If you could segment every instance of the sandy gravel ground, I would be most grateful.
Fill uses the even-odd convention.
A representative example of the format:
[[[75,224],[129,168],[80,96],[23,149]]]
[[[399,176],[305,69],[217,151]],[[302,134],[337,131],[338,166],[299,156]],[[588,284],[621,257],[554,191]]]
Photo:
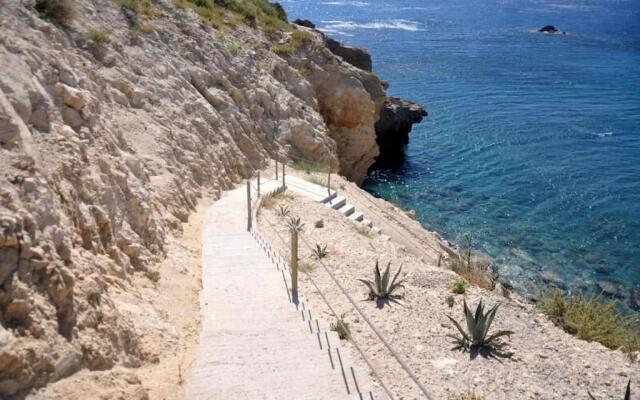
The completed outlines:
[[[325,262],[375,325],[379,328],[437,399],[444,399],[471,390],[489,399],[588,399],[587,388],[600,399],[622,399],[628,378],[632,380],[632,392],[640,392],[640,366],[631,362],[622,352],[609,350],[599,344],[578,340],[555,326],[533,306],[526,304],[516,296],[509,299],[476,287],[468,287],[464,295],[453,295],[451,286],[458,276],[451,271],[437,267],[437,254],[447,246],[437,235],[423,230],[400,210],[385,201],[373,198],[350,183],[335,179],[339,192],[346,193],[348,201],[352,203],[387,234],[369,238],[358,233],[349,220],[337,212],[303,197],[282,200],[281,204],[288,206],[292,215],[301,217],[305,225],[302,235],[313,247],[316,243],[327,244],[329,253]],[[384,381],[400,399],[422,398],[415,387],[332,282],[327,274],[314,260],[309,249],[301,243],[301,263],[309,275],[302,274],[300,285],[302,293],[311,300],[315,308],[324,312],[323,318],[330,321],[335,319],[311,282],[311,278],[330,301],[331,306],[349,322],[353,336]],[[452,349],[451,339],[445,335],[457,333],[447,314],[462,322],[462,305],[464,299],[474,307],[480,299],[490,306],[501,303],[493,329],[508,329],[515,332],[506,342],[504,351],[514,353],[510,358],[474,356]],[[402,263],[406,285],[403,298],[397,302],[378,307],[375,303],[366,300],[367,290],[356,278],[373,278],[373,269],[377,259],[384,266],[390,261],[394,272]],[[288,255],[288,244],[280,240],[276,232],[286,241],[288,232],[285,221],[274,209],[262,209],[258,226],[265,238],[284,255]],[[450,309],[445,300],[452,294],[456,303]],[[324,220],[324,228],[314,228],[315,220]]]

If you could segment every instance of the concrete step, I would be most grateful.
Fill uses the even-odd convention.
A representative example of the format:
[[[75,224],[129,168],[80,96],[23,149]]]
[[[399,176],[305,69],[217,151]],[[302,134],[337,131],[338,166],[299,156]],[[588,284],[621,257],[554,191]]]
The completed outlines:
[[[333,209],[337,209],[336,210],[340,208],[346,204],[346,198],[345,198],[341,196],[338,196],[326,203],[326,204]]]
[[[321,200],[321,203],[327,203],[336,197],[337,197],[337,192],[334,191],[326,196],[326,197]]]
[[[366,219],[364,219],[360,222],[367,227],[371,228],[373,225],[373,223],[369,220],[365,218]]]
[[[349,219],[356,222],[363,221],[361,220],[365,217],[364,216],[361,212],[357,211],[354,211],[350,216],[349,214]]]
[[[372,232],[379,235],[382,234],[382,230],[379,228],[374,226],[373,228],[372,226]]]
[[[355,212],[355,206],[347,203],[339,209],[339,210],[343,215],[348,216]]]

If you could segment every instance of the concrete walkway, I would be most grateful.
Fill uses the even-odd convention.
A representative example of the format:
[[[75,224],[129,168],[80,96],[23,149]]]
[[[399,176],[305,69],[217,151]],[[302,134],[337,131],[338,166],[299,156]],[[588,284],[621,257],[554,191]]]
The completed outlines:
[[[327,324],[314,318],[308,305],[292,303],[289,291],[289,277],[282,267],[273,262],[261,246],[266,247],[260,240],[257,233],[252,234],[246,231],[246,188],[243,186],[227,193],[208,210],[203,235],[203,289],[200,296],[202,324],[197,354],[186,393],[188,399],[250,400],[255,399],[268,400],[375,399],[372,394],[364,391],[363,385],[355,381],[356,374],[346,350],[340,351],[337,335],[327,329]]]

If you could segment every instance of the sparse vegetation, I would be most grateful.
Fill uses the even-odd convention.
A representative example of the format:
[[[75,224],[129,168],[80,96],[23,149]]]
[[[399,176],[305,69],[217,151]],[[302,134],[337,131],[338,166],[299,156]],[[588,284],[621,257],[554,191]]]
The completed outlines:
[[[631,380],[629,380],[627,385],[626,388],[624,400],[631,400]],[[590,391],[588,391],[588,394],[591,400],[598,400],[597,398],[590,393]]]
[[[265,208],[270,209],[274,207],[279,201],[287,199],[292,199],[294,196],[289,192],[287,190],[286,186],[282,186],[264,195],[261,200],[261,206]]]
[[[361,282],[366,285],[369,290],[369,300],[384,300],[401,297],[400,296],[393,294],[401,288],[405,288],[403,284],[405,280],[403,279],[397,280],[402,270],[402,265],[398,270],[391,281],[389,281],[390,275],[390,267],[391,263],[389,262],[383,274],[381,274],[378,261],[376,261],[374,272],[374,279],[373,281],[366,279],[357,279]]]
[[[273,46],[272,46],[271,50],[276,54],[280,56],[287,56],[292,54],[295,52],[295,48],[289,44],[277,44]]]
[[[328,255],[327,246],[328,245],[324,245],[316,244],[314,250],[313,248],[313,253],[315,257],[319,260],[326,257]]]
[[[493,290],[499,277],[497,271],[493,268],[491,260],[488,258],[473,255],[472,242],[472,238],[470,234],[466,234],[461,237],[460,255],[450,257],[448,261],[450,269],[462,276],[467,282],[485,289]]]
[[[454,306],[455,302],[455,300],[453,296],[449,295],[446,299],[446,303],[451,309]]]
[[[314,223],[315,228],[321,229],[319,228],[324,228],[324,220],[322,219],[318,220]]]
[[[353,223],[354,229],[360,234],[370,239],[374,238],[375,234],[372,229],[365,225],[357,223]]]
[[[149,34],[155,32],[155,26],[151,24],[143,24],[140,29],[142,33]]]
[[[349,325],[344,319],[344,315],[342,315],[335,323],[333,322],[331,323],[330,328],[331,330],[336,332],[338,335],[340,339],[345,340],[350,338],[351,334],[350,330]]]
[[[307,181],[326,188],[327,187],[328,179],[325,175],[321,176],[315,175],[308,175],[303,178]],[[330,183],[329,188],[335,191],[335,187],[332,183],[331,185]]]
[[[227,49],[232,56],[237,56],[240,52],[242,48],[238,43],[234,42],[231,43],[227,45]]]
[[[296,49],[300,48],[303,44],[309,43],[313,40],[313,36],[310,32],[301,30],[295,30],[291,35],[290,44]]]
[[[485,399],[481,396],[475,393],[476,392],[472,390],[463,393],[459,395],[449,397],[448,400],[483,400]]]
[[[301,76],[306,77],[307,77],[311,74],[311,70],[308,68],[303,66],[303,67],[298,68],[298,72]]]
[[[53,22],[65,27],[69,25],[74,15],[73,4],[71,0],[36,0],[34,7],[40,18]]]
[[[283,8],[278,4],[272,4],[265,0],[172,0],[175,7],[182,8],[187,8],[191,9],[195,12],[205,21],[217,29],[221,28],[225,25],[235,25],[242,22],[251,26],[260,26],[266,30],[287,30],[291,29],[289,25],[286,21],[286,14]],[[227,11],[228,15],[224,12]]]
[[[464,314],[468,332],[466,332],[454,318],[448,316],[462,336],[447,335],[454,339],[454,350],[461,349],[461,350],[486,349],[492,350],[501,346],[499,338],[513,334],[513,331],[501,330],[491,335],[487,335],[497,312],[499,304],[496,305],[484,314],[484,307],[482,301],[480,301],[474,314],[470,311],[465,300],[464,305]]]
[[[630,354],[640,351],[640,327],[637,320],[632,316],[624,316],[618,310],[618,303],[614,300],[608,301],[599,296],[587,297],[583,294],[566,295],[559,289],[542,296],[541,301],[542,308],[552,321],[569,333],[581,339],[588,341],[596,341],[611,349],[621,349]]]
[[[96,29],[90,29],[87,34],[89,38],[94,44],[98,45],[109,42],[109,38],[110,32],[106,30]]]
[[[117,0],[118,3],[123,7],[132,11],[136,14],[142,17],[147,18],[155,18],[161,15],[158,9],[155,8],[151,2],[151,0]]]
[[[305,259],[298,262],[298,268],[299,270],[304,272],[308,272],[312,271],[315,267],[315,263],[309,259]]]
[[[464,294],[466,290],[466,282],[463,278],[458,278],[452,285],[452,289],[453,293],[458,294]]]
[[[160,274],[159,271],[155,271],[149,270],[147,271],[146,271],[145,275],[148,279],[154,283],[155,283],[159,282],[160,278]]]

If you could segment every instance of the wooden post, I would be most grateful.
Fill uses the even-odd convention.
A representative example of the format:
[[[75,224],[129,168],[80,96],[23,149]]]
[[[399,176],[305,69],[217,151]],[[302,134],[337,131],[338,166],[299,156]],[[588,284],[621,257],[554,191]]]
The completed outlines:
[[[251,197],[250,182],[248,179],[246,183],[247,191],[247,211],[248,215],[247,224],[247,230],[251,232],[252,222],[251,201]]]
[[[286,186],[285,177],[285,163],[282,163],[282,186],[284,187]]]
[[[297,280],[298,274],[298,231],[294,229],[291,229],[291,257],[290,261],[291,273],[291,277],[292,297],[297,300],[298,288],[298,284]]]
[[[331,184],[330,186],[331,180],[331,173],[329,168],[328,173],[327,188],[328,194],[330,194],[330,190]]]
[[[278,179],[278,161],[279,160],[275,159],[275,173],[276,171],[275,178],[277,182]]]
[[[260,194],[260,188],[261,184],[260,171],[257,171],[257,195],[259,198]]]
[[[438,261],[437,266],[438,267],[442,266],[441,265],[442,255],[442,253],[439,253]]]

